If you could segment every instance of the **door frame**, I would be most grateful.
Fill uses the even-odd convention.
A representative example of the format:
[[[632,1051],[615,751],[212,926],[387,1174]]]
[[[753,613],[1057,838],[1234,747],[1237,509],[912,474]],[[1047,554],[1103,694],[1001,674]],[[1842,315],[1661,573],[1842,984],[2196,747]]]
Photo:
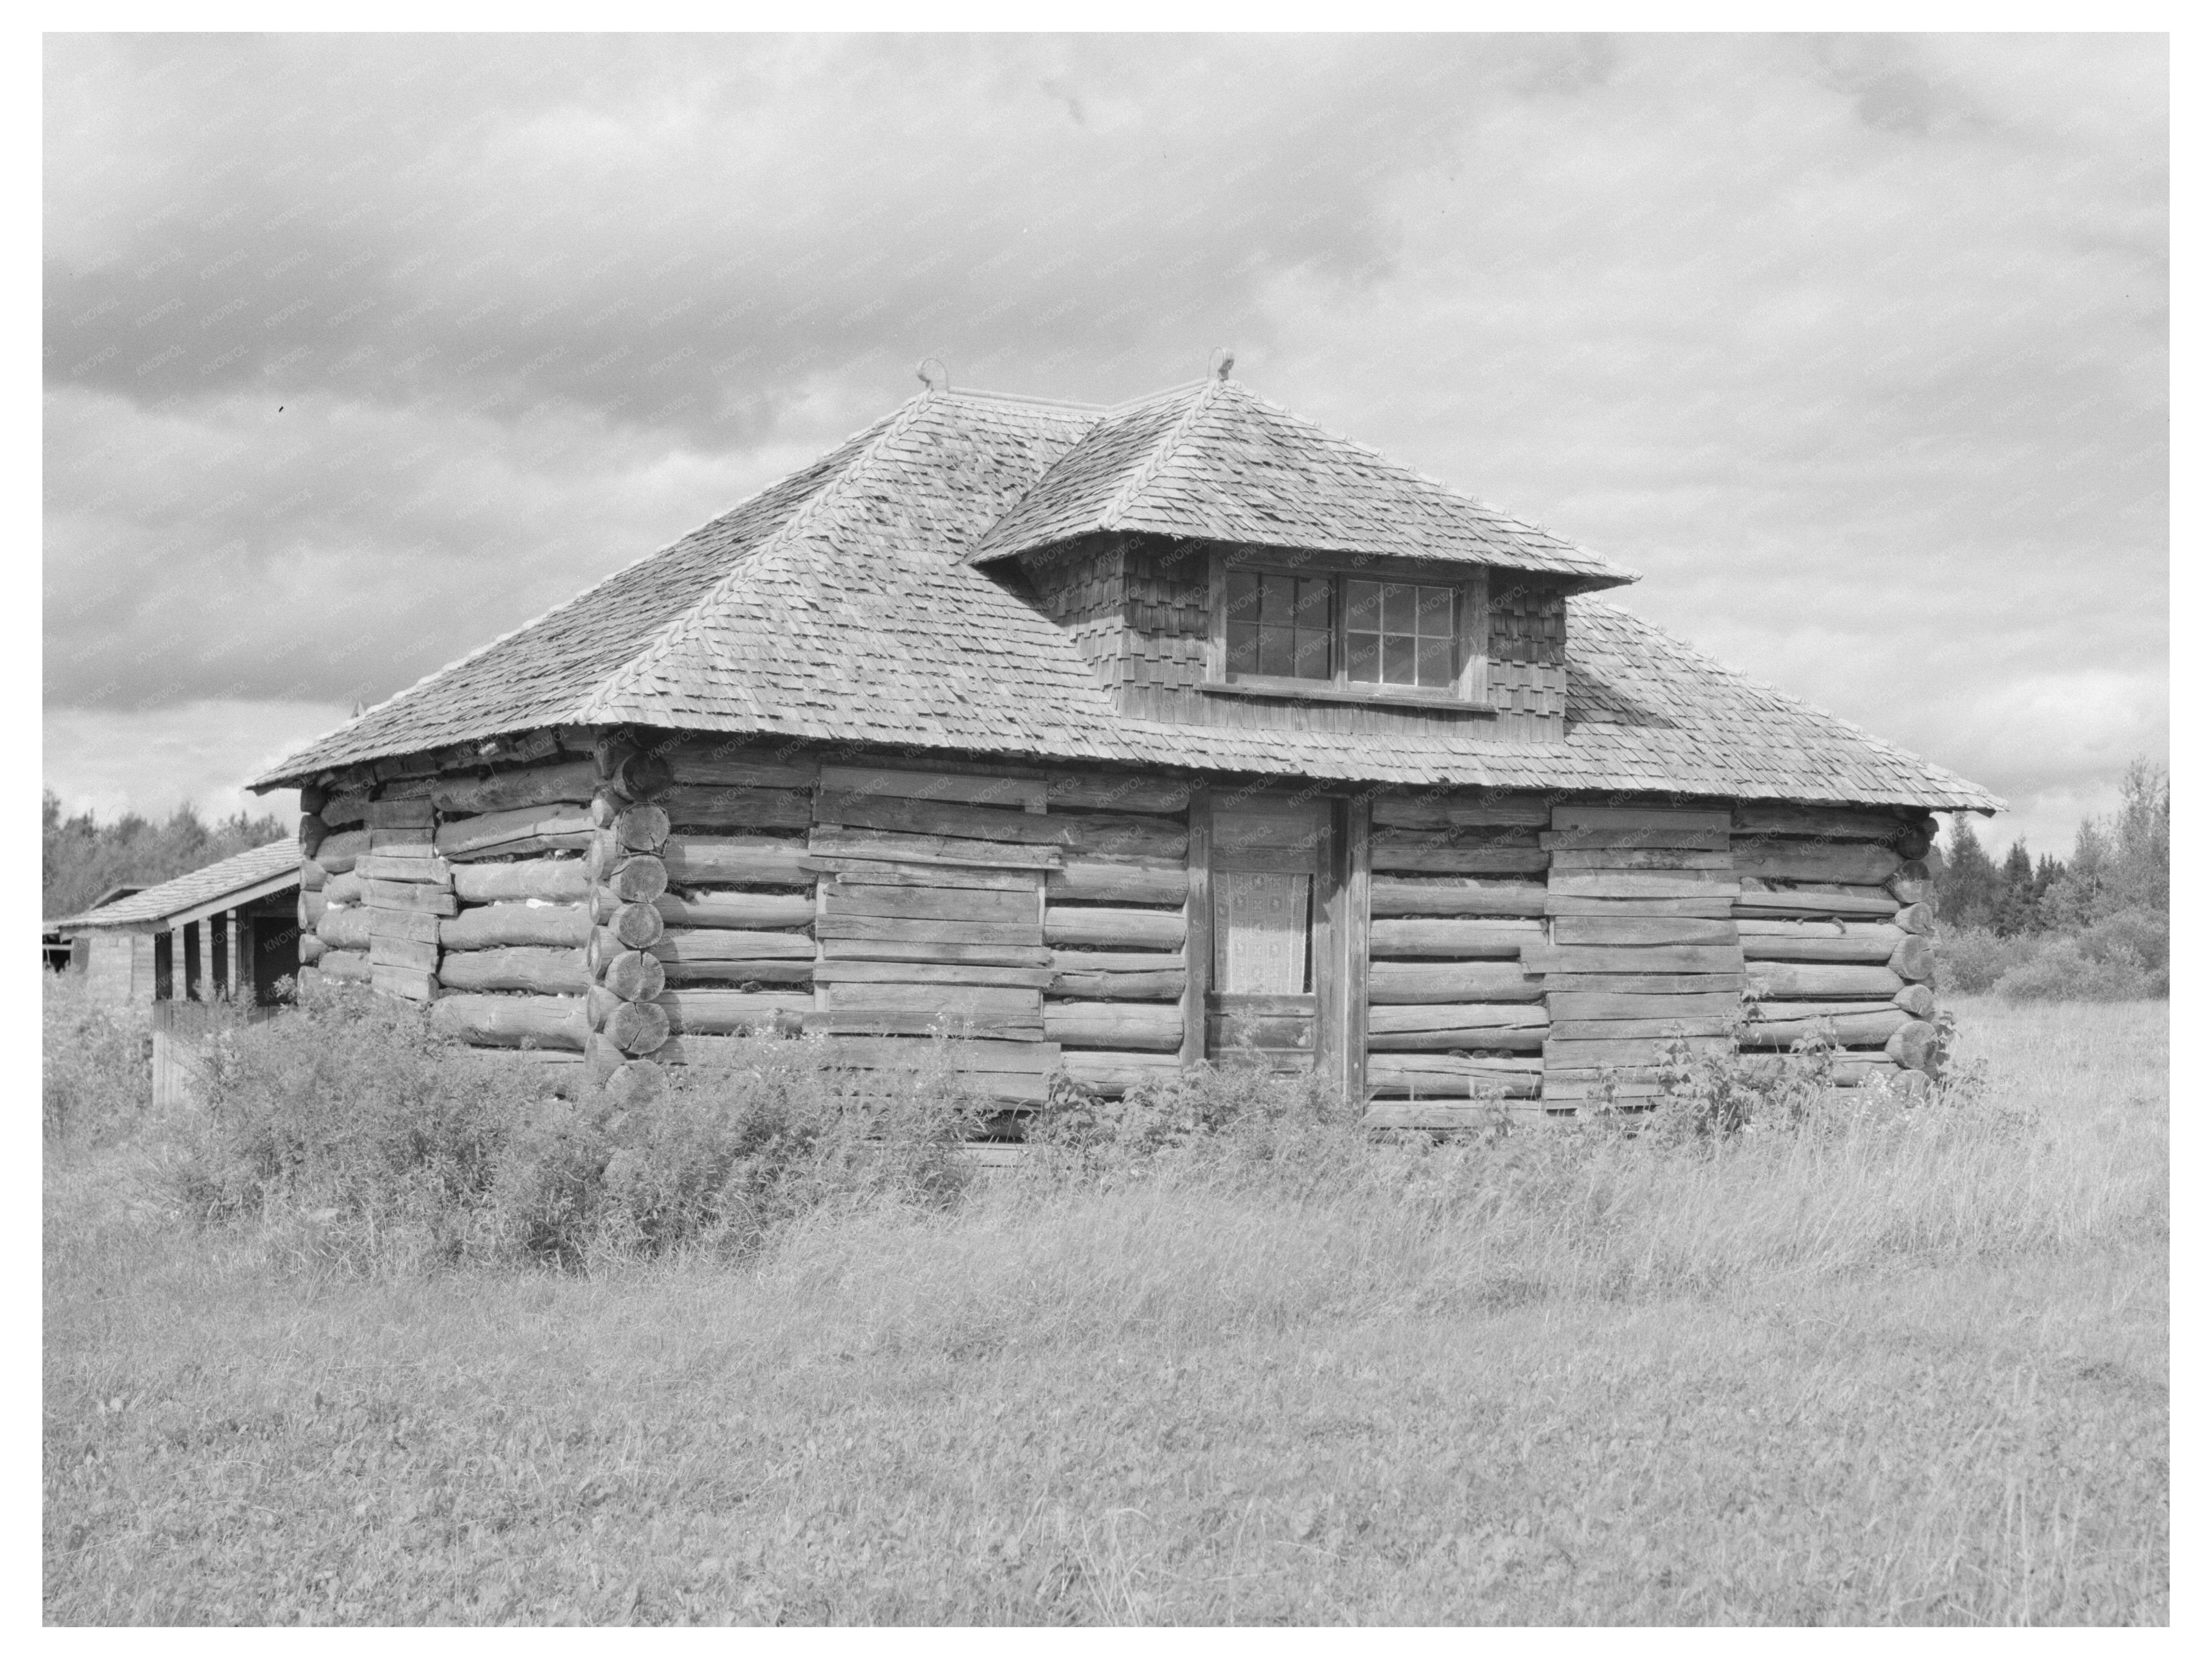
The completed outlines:
[[[1286,786],[1236,791],[1237,802],[1311,801],[1322,806],[1310,927],[1316,1019],[1313,1070],[1356,1103],[1364,1103],[1369,890],[1368,799],[1364,794]],[[1190,1065],[1206,1058],[1214,931],[1212,890],[1215,807],[1221,786],[1203,781],[1192,785],[1188,817],[1188,882],[1185,926],[1182,1064]]]

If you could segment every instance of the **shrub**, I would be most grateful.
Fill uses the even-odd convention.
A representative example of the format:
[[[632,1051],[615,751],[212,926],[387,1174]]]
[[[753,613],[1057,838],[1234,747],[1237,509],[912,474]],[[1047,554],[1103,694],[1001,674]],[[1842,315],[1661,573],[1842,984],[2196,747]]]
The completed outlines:
[[[963,1094],[941,1054],[915,1073],[854,1073],[829,1064],[819,1040],[750,1039],[730,1067],[677,1073],[666,1099],[648,1109],[626,1111],[566,1067],[576,1099],[549,1098],[545,1079],[432,1035],[421,1012],[355,988],[311,993],[295,1016],[224,1036],[210,1046],[203,1112],[169,1179],[188,1213],[209,1224],[257,1219],[289,1233],[301,1255],[356,1269],[498,1260],[530,1260],[566,1267],[695,1248],[738,1254],[818,1210],[884,1201],[941,1203],[961,1188],[961,1168],[952,1155],[981,1109]]]
[[[2126,962],[2130,957],[2148,975],[2154,988],[2148,994],[2162,996],[2167,994],[2170,953],[2170,921],[2166,913],[2138,909],[2123,909],[2106,915],[2081,930],[2078,937],[2081,950],[2091,960],[2102,963]]]
[[[1031,1127],[1027,1140],[1049,1159],[1109,1182],[1165,1159],[1223,1162],[1250,1171],[1303,1170],[1317,1159],[1356,1158],[1357,1116],[1314,1073],[1277,1073],[1260,1066],[1201,1064],[1160,1082],[1140,1085],[1113,1101],[1072,1083],[1063,1073],[1055,1078],[1048,1106]]]
[[[355,987],[305,994],[292,1016],[223,1033],[207,1042],[201,1088],[205,1107],[172,1180],[189,1213],[209,1222],[257,1217],[316,1222],[312,1253],[357,1263],[399,1255],[449,1261],[470,1254],[483,1235],[497,1159],[520,1121],[530,1092],[522,1079],[432,1036],[422,1011]]]
[[[1996,985],[1996,994],[2008,1001],[2111,1001],[2140,1000],[2163,993],[2162,975],[2155,979],[2130,946],[2115,937],[2100,940],[2103,958],[2093,957],[2076,938],[2045,938],[2031,958],[2008,969]]]
[[[2033,957],[2037,941],[2026,936],[2003,937],[1984,927],[1945,928],[1938,945],[1936,984],[1940,994],[1980,994],[1992,990],[2006,972]]]
[[[941,1049],[915,1073],[855,1072],[832,1065],[821,1039],[744,1038],[729,1066],[675,1072],[665,1099],[649,1109],[626,1113],[594,1091],[580,1102],[540,1105],[524,1122],[500,1176],[497,1206],[510,1248],[533,1258],[575,1267],[598,1255],[650,1255],[692,1248],[726,1255],[751,1252],[780,1230],[817,1212],[886,1202],[941,1206],[962,1190],[965,1171],[954,1155],[987,1108],[962,1091]]]
[[[97,1144],[120,1137],[142,1120],[151,1104],[150,1028],[144,1008],[95,997],[84,974],[42,974],[42,1128],[48,1139]]]

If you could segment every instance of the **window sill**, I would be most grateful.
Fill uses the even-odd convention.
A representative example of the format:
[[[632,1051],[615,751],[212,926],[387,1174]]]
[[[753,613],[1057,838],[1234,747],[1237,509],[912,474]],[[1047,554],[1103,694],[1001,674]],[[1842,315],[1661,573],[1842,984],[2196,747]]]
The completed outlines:
[[[1203,695],[1385,708],[1468,717],[1494,717],[1498,711],[1488,703],[1465,701],[1448,692],[1425,692],[1405,690],[1352,690],[1319,683],[1283,679],[1246,678],[1235,681],[1203,683],[1198,689]]]

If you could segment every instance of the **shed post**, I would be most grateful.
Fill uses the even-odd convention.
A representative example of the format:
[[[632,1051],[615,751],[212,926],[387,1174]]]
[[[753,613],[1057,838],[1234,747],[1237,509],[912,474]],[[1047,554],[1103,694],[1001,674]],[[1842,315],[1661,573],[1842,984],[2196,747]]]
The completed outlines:
[[[1341,1074],[1349,1103],[1363,1109],[1365,1103],[1371,865],[1370,838],[1371,824],[1370,794],[1364,792],[1352,796],[1346,805],[1346,868],[1343,940],[1344,1056]]]

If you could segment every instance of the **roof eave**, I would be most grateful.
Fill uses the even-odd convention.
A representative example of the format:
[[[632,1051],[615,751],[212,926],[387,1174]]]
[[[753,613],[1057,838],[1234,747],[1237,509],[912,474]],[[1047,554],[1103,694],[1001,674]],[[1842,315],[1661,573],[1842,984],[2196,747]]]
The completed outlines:
[[[1282,546],[1285,551],[1348,560],[1414,556],[1367,550],[1239,542],[1200,530],[1182,534],[1102,523],[969,555],[969,563],[981,568],[1024,555],[1058,550],[1091,536],[1115,534],[1157,537],[1163,540],[1186,542],[1219,542],[1226,545]],[[1603,569],[1563,570],[1554,567],[1504,558],[1474,558],[1454,555],[1436,555],[1438,561],[1553,580],[1567,593],[1594,592],[1627,586],[1642,580],[1641,572],[1607,562]]]

